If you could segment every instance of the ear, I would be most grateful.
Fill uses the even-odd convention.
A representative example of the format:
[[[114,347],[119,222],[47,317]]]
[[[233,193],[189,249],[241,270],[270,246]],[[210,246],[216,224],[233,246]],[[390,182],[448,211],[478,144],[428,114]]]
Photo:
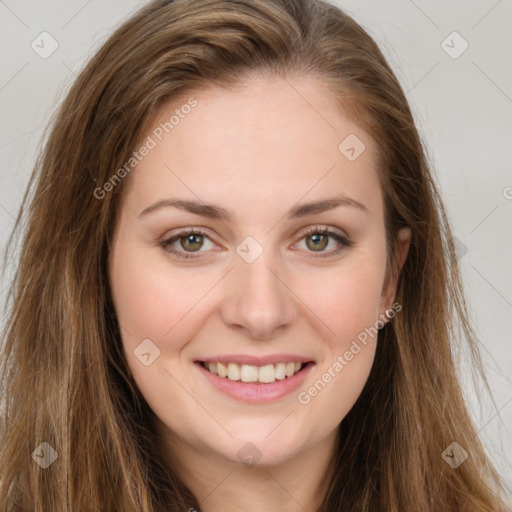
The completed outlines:
[[[398,250],[397,255],[397,261],[392,273],[385,282],[381,296],[381,315],[386,316],[386,311],[390,309],[393,303],[395,297],[398,280],[401,270],[406,260],[409,251],[412,234],[410,227],[405,227],[400,229],[397,235]]]

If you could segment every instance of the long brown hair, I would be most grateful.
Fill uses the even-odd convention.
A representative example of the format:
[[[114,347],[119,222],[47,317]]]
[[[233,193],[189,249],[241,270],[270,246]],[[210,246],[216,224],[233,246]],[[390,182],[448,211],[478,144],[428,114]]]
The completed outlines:
[[[143,511],[200,509],[198,501],[162,461],[151,426],[152,413],[128,372],[108,283],[107,263],[114,219],[126,178],[104,193],[97,193],[128,160],[164,101],[185,90],[214,84],[232,87],[254,72],[268,75],[321,77],[343,109],[351,114],[377,141],[380,151],[380,176],[385,202],[389,273],[396,271],[396,232],[402,225],[412,228],[412,245],[399,279],[396,299],[404,309],[380,331],[374,366],[359,399],[340,425],[340,450],[333,455],[334,473],[321,511],[496,512],[504,508],[503,485],[480,442],[457,379],[453,346],[469,347],[476,370],[490,392],[468,316],[449,224],[405,96],[379,48],[362,28],[338,8],[320,0],[154,0],[141,9],[117,29],[83,69],[57,113],[26,192],[10,242],[24,229],[16,274],[8,295],[8,314],[1,354],[2,418],[0,452],[0,503],[2,511]],[[455,441],[470,455],[457,469],[448,464],[441,454]],[[53,454],[59,457],[45,469],[35,459]]]

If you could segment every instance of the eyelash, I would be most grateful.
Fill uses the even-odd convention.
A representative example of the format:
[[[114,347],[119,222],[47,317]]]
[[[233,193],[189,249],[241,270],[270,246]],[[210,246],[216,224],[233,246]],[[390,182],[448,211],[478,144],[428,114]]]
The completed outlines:
[[[326,228],[322,227],[313,226],[306,231],[300,239],[301,240],[309,235],[313,234],[328,235],[341,245],[339,248],[331,251],[326,254],[321,253],[315,254],[313,253],[313,258],[324,258],[338,254],[345,249],[353,246],[353,242],[346,237],[333,232]],[[185,230],[167,239],[160,242],[161,247],[168,252],[179,258],[186,259],[194,259],[201,258],[201,256],[194,256],[190,253],[179,251],[173,248],[169,248],[173,242],[185,236],[194,235],[199,235],[210,238],[207,233],[198,228]]]

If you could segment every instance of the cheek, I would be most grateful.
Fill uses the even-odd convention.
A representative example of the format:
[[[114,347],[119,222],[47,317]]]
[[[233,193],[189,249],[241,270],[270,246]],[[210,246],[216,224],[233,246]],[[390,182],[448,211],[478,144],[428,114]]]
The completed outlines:
[[[320,367],[313,380],[305,387],[299,391],[297,398],[302,414],[311,418],[311,432],[325,433],[334,430],[351,410],[358,399],[368,379],[373,363],[375,354],[376,340],[369,341],[365,344],[356,340],[339,350],[334,352],[328,362]]]
[[[299,391],[298,401],[311,415],[321,419],[313,421],[320,432],[335,428],[351,409],[359,397],[371,371],[376,349],[381,291],[385,268],[385,262],[379,257],[361,257],[341,268],[339,272],[330,274],[330,279],[321,281],[321,286],[312,286],[315,279],[308,277],[301,292],[319,318],[319,323],[324,325],[326,349],[316,371],[315,379]]]
[[[123,250],[121,259],[113,259],[114,264],[111,275],[111,284],[115,307],[121,330],[122,343],[128,367],[140,391],[152,409],[159,415],[168,416],[167,405],[171,400],[183,414],[194,407],[181,386],[192,387],[187,369],[190,362],[187,358],[187,348],[202,328],[205,320],[212,311],[211,296],[208,292],[212,290],[221,277],[218,273],[195,268],[173,267],[145,250],[137,251]],[[178,431],[182,428],[181,422],[169,416],[167,421]]]
[[[115,261],[111,282],[117,316],[125,334],[132,333],[148,338],[158,340],[177,340],[177,334],[187,325],[188,315],[200,299],[207,292],[211,278],[191,269],[174,269],[159,262],[152,261],[150,265],[146,264],[150,259],[144,251],[125,254],[124,258]],[[130,339],[130,343],[135,343],[136,339]]]
[[[155,260],[148,264],[151,258],[146,251],[135,251],[123,250],[121,258],[112,257],[113,264],[111,272],[111,285],[115,308],[120,327],[123,347],[128,367],[140,391],[152,409],[159,415],[166,415],[166,408],[171,396],[183,413],[191,404],[186,400],[178,382],[185,382],[179,359],[180,352],[193,337],[198,324],[197,313],[201,307],[193,307],[210,287],[203,277],[186,269],[172,269]],[[179,421],[175,426],[179,429]]]
[[[384,277],[385,262],[378,257],[355,257],[338,268],[323,274],[309,274],[297,281],[297,293],[311,309],[320,324],[324,326],[322,330],[333,348],[341,349],[354,338],[365,329],[374,325],[379,316],[381,300],[382,285]]]

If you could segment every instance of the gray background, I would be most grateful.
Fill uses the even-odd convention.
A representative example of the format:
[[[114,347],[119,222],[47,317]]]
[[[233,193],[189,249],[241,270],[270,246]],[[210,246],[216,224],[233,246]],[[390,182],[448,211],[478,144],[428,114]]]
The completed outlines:
[[[451,1],[431,0],[338,0],[338,4],[363,25],[380,44],[406,91],[425,142],[454,229],[469,303],[480,340],[487,371],[495,394],[495,404],[485,395],[479,396],[472,385],[466,362],[461,364],[461,376],[480,435],[499,470],[512,485],[512,349],[510,332],[512,328],[512,175],[511,171],[512,123],[512,0]],[[0,136],[0,250],[4,248],[33,165],[45,124],[84,63],[118,24],[145,2],[131,0],[44,0],[0,0],[0,40],[1,44],[0,101],[2,120]],[[9,279],[0,282],[0,297],[3,301]],[[52,44],[58,44],[57,49],[47,57]],[[40,36],[45,30],[51,36]]]

